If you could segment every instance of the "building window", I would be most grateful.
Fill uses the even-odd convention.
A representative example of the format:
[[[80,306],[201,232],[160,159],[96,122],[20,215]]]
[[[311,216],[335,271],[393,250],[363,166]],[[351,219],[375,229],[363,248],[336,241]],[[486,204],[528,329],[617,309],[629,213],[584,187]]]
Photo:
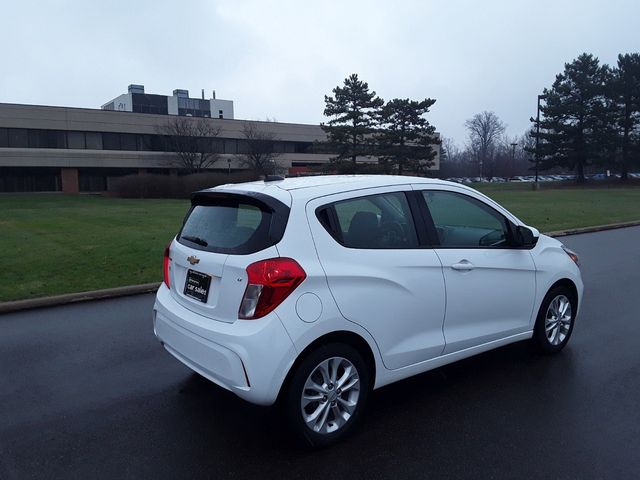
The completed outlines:
[[[28,136],[27,129],[19,129],[9,128],[8,131],[8,141],[9,147],[20,148],[28,148]]]
[[[120,150],[120,134],[116,133],[102,133],[102,143],[103,149],[108,150]]]
[[[167,97],[162,95],[135,93],[132,94],[132,111],[138,113],[162,114],[167,115],[168,111]]]
[[[213,150],[211,150],[215,153],[223,153],[224,149],[224,143],[223,139],[219,139],[215,138],[212,141],[212,146]]]
[[[48,167],[0,167],[0,192],[16,192],[39,191],[59,191],[61,186],[60,177],[60,169]]]
[[[164,152],[168,151],[168,140],[166,136],[160,135],[150,135],[150,150],[158,152]]]
[[[32,130],[34,129],[28,131],[28,144],[29,148],[66,148],[66,135],[64,131],[48,130]]]
[[[137,141],[137,149],[140,151],[151,151],[152,149],[152,137],[154,136],[147,134],[138,134],[136,135]]]
[[[102,134],[98,132],[86,132],[86,149],[101,150],[103,149]]]
[[[85,136],[85,132],[73,131],[68,131],[67,136],[68,148],[73,149],[86,149]]]
[[[235,139],[225,139],[224,142],[224,149],[223,153],[228,154],[236,154],[238,153],[237,142]]]
[[[297,142],[293,145],[295,145],[294,149],[294,153],[312,153],[312,143],[310,142]]]
[[[9,146],[8,137],[8,129],[6,128],[0,128],[0,147],[7,147]]]
[[[214,148],[213,143],[211,138],[203,137],[201,138],[196,138],[194,142],[190,140],[186,141],[186,146],[189,151],[194,147],[200,152],[214,152]],[[178,145],[183,144],[183,141],[177,141]]]
[[[135,134],[128,134],[124,133],[120,135],[120,149],[128,151],[137,151],[137,142]]]
[[[223,110],[219,110],[218,113],[218,118],[223,119],[224,117]]]
[[[157,134],[139,134],[112,132],[94,132],[8,128],[0,128],[0,147],[29,148],[80,149],[169,152],[172,148],[166,136]],[[198,145],[202,147],[204,151],[232,155],[249,153],[249,145],[246,139],[208,137],[197,139]],[[275,141],[269,142],[272,153],[312,153],[312,142],[297,142]]]
[[[178,105],[178,115],[183,116],[203,117],[207,118],[211,116],[210,101],[197,98],[178,97],[177,101]]]
[[[247,141],[245,140],[239,140],[237,143],[237,148],[238,154],[248,154],[249,152],[249,146]]]

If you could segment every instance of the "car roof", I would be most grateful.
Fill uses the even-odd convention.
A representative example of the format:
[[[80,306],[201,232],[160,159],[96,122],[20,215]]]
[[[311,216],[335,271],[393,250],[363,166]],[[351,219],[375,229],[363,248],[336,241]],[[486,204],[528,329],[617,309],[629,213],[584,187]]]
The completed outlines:
[[[292,177],[279,180],[261,181],[222,185],[209,190],[220,191],[247,191],[263,193],[278,199],[291,206],[293,198],[300,199],[309,199],[332,194],[369,188],[413,184],[435,184],[461,186],[455,183],[437,179],[421,177],[390,175],[324,175],[320,176]]]

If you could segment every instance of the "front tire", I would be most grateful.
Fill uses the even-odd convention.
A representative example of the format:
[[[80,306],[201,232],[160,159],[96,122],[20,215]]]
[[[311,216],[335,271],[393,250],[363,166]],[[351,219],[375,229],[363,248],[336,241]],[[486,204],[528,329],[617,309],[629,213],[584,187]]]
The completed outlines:
[[[370,372],[360,352],[350,345],[335,343],[321,346],[307,355],[294,372],[286,393],[285,406],[290,425],[299,438],[312,447],[323,447],[335,443],[350,433],[358,422],[367,403],[370,387]]]
[[[577,300],[574,294],[566,287],[562,286],[558,286],[551,289],[544,298],[540,308],[534,329],[533,342],[536,348],[543,353],[554,353],[558,352],[564,348],[568,342],[574,327],[575,315],[577,311]]]

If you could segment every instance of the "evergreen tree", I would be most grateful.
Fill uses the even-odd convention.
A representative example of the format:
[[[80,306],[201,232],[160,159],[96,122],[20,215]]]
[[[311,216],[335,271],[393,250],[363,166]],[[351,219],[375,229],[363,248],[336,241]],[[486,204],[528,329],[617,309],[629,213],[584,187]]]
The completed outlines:
[[[613,76],[609,91],[615,113],[615,121],[619,134],[621,153],[621,160],[620,171],[622,180],[627,180],[632,156],[640,154],[640,53],[618,55],[617,67],[613,71]]]
[[[604,160],[610,149],[611,130],[610,107],[605,96],[605,89],[610,77],[609,69],[606,65],[600,66],[598,59],[590,54],[584,53],[572,62],[565,64],[564,72],[557,75],[552,87],[543,91],[547,99],[541,108],[540,133],[539,140],[540,170],[559,166],[575,170],[578,182],[584,182],[584,166]],[[534,131],[533,138],[537,136]]]
[[[380,111],[380,122],[381,128],[374,136],[377,146],[379,164],[383,172],[401,174],[406,171],[417,173],[423,173],[432,165],[438,151],[432,147],[440,143],[435,133],[435,128],[423,117],[435,102],[432,98],[419,101],[415,101],[408,99],[393,99],[385,104]]]
[[[334,96],[325,96],[325,105],[324,116],[333,118],[320,126],[326,132],[330,149],[339,154],[331,160],[333,164],[344,170],[345,159],[352,161],[347,169],[353,171],[357,170],[357,156],[368,156],[372,154],[372,148],[371,135],[377,124],[377,111],[384,104],[383,100],[376,96],[376,91],[370,91],[367,83],[360,80],[357,74],[352,74],[344,80],[344,87],[337,86],[333,90]]]

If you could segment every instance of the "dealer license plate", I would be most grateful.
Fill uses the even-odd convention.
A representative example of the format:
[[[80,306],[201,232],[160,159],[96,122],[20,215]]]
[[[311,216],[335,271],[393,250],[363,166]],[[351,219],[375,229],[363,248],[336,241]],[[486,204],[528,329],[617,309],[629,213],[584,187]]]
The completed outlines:
[[[205,303],[207,302],[211,281],[211,276],[194,270],[188,269],[184,290],[185,295]]]

